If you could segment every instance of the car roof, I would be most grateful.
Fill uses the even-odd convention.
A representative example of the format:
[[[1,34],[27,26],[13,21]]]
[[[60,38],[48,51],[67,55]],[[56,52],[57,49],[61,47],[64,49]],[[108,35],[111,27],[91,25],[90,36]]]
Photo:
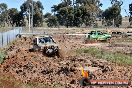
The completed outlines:
[[[41,38],[48,37],[52,37],[48,35],[40,35],[35,37],[36,38]]]

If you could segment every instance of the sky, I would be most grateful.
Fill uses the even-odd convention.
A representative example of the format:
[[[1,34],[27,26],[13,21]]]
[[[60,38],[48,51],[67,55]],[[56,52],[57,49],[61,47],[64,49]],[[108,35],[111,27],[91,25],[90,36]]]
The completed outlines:
[[[56,5],[62,1],[60,0],[40,0],[42,3],[44,7],[44,12],[43,10],[44,14],[47,12],[51,12],[51,7],[54,5]],[[20,4],[21,6],[24,1],[25,0],[23,0],[0,0],[0,3],[6,3],[8,6],[8,8],[18,8],[16,9],[20,10]],[[132,0],[121,0],[124,2],[121,8],[122,8],[122,13],[121,11],[122,16],[127,16],[127,15],[124,9],[126,9],[126,10],[129,15],[129,4],[132,3]],[[102,4],[103,2],[103,7],[102,5],[101,9],[104,10],[111,6],[110,1],[111,0],[100,0],[101,2]]]

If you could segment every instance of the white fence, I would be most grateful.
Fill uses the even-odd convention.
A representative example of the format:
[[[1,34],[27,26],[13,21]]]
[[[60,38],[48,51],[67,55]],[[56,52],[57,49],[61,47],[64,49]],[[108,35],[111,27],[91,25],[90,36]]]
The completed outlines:
[[[22,30],[22,28],[20,27],[15,27],[17,28],[13,28],[13,29],[6,32],[1,32],[0,35],[0,47],[3,47],[7,45],[11,42],[16,39],[16,35],[20,33]]]

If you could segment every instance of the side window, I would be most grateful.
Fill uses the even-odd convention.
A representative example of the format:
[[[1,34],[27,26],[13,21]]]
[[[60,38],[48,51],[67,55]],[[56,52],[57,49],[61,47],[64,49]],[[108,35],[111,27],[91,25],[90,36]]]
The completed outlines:
[[[45,43],[45,42],[44,38],[39,38],[39,43]]]
[[[51,38],[53,37],[45,37],[44,39],[46,43],[49,42],[47,43],[53,42],[55,41]]]
[[[39,38],[39,43],[41,43],[41,38]]]
[[[43,38],[46,43],[51,41],[50,40],[48,37],[44,37],[46,38]]]

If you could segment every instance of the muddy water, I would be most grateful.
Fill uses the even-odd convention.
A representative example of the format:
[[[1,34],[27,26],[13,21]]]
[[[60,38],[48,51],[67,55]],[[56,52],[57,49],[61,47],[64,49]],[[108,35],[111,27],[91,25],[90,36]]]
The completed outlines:
[[[16,38],[16,35],[19,34],[22,30],[22,28],[18,27],[20,28],[12,28],[14,29],[6,32],[1,32],[0,35],[0,47],[3,47],[7,45]]]

